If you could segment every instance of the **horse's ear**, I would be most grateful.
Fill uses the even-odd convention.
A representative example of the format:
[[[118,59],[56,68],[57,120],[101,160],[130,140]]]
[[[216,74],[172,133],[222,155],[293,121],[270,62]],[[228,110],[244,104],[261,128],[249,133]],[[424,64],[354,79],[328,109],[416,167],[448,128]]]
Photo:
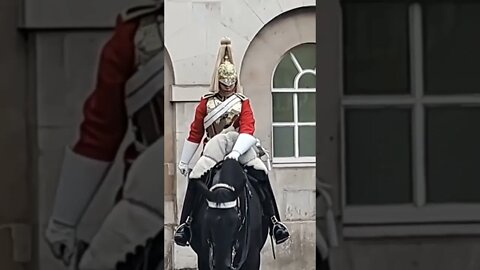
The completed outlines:
[[[194,181],[199,191],[204,195],[205,195],[208,200],[212,200],[213,194],[208,188],[206,184],[203,181],[199,180],[188,180],[190,181]]]

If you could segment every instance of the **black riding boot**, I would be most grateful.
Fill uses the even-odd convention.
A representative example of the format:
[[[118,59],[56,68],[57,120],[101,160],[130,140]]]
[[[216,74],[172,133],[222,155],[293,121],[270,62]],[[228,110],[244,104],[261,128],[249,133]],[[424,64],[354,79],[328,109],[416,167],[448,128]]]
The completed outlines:
[[[286,241],[290,236],[288,229],[285,224],[281,223],[278,210],[273,193],[270,186],[269,182],[261,183],[261,187],[266,195],[266,199],[264,203],[264,210],[266,214],[270,217],[271,224],[270,230],[270,234],[273,234],[276,244],[280,244]]]
[[[196,197],[195,195],[194,182],[189,181],[185,197],[180,220],[180,224],[177,228],[174,235],[174,240],[177,245],[184,246],[188,246],[192,236],[191,234],[191,230],[190,226],[192,221],[192,214],[194,203]]]
[[[258,182],[257,186],[259,187],[264,196],[263,207],[264,212],[271,222],[270,225],[270,233],[274,237],[276,244],[280,244],[286,241],[290,236],[288,229],[285,224],[282,223],[280,217],[274,194],[269,181],[268,176],[262,171],[256,170],[252,168],[248,168],[248,173],[255,178]]]

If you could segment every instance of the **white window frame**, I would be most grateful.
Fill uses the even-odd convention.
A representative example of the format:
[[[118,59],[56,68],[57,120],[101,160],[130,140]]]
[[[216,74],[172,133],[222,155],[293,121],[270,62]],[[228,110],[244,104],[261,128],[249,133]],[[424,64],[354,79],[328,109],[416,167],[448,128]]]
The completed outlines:
[[[299,127],[304,126],[316,126],[316,122],[298,122],[298,93],[316,93],[316,88],[299,88],[298,85],[302,76],[309,74],[316,76],[316,68],[312,69],[303,69],[298,61],[291,51],[288,53],[298,72],[294,79],[294,88],[273,88],[273,76],[271,81],[272,97],[274,93],[293,93],[293,109],[294,117],[293,122],[272,122],[272,127],[271,131],[272,137],[272,162],[275,167],[289,167],[289,165],[295,166],[315,166],[316,161],[316,157],[300,156],[298,133]],[[274,127],[294,127],[294,157],[275,157],[274,140],[275,140],[273,131]],[[273,75],[274,76],[278,66],[277,64]],[[286,56],[283,56],[279,62],[280,63]],[[297,46],[304,45],[301,44]]]
[[[426,204],[425,143],[425,108],[431,105],[462,105],[466,104],[480,106],[480,95],[464,95],[424,96],[423,53],[423,41],[422,8],[419,3],[412,3],[409,8],[410,61],[411,85],[411,93],[404,95],[348,96],[342,94],[341,111],[341,169],[343,222],[345,226],[344,235],[348,237],[356,237],[422,235],[436,234],[434,232],[457,234],[476,232],[480,233],[480,224],[473,224],[480,221],[480,203],[458,203]],[[347,204],[346,197],[346,165],[345,110],[352,108],[373,108],[390,106],[410,108],[412,116],[412,144],[413,183],[412,188],[413,204],[382,205],[376,206],[352,206]],[[360,226],[347,227],[350,225],[364,225]]]

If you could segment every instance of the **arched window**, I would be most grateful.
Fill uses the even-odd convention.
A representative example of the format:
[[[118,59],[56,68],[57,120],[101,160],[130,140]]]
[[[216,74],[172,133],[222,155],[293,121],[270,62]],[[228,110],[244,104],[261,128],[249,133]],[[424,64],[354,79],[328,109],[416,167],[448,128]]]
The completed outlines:
[[[274,162],[282,163],[297,162],[314,162],[316,153],[315,140],[315,96],[316,68],[315,43],[304,43],[293,48],[284,55],[275,70],[272,82],[273,114],[273,120],[272,124],[273,132],[273,152]]]

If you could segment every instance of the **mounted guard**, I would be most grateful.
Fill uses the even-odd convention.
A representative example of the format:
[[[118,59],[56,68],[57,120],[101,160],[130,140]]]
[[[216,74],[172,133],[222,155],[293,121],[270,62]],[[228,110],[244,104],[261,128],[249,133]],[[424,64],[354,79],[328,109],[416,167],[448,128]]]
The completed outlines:
[[[200,175],[191,175],[189,167],[190,161],[200,145],[205,134],[204,144],[217,135],[226,133],[235,130],[239,133],[231,152],[226,155],[225,159],[233,159],[237,160],[250,149],[255,149],[259,153],[264,154],[263,148],[259,147],[259,141],[254,137],[255,125],[255,119],[249,100],[243,93],[243,89],[239,82],[232,52],[231,41],[223,38],[218,53],[209,93],[203,96],[196,108],[194,119],[190,127],[189,135],[184,144],[178,168],[183,176],[196,178]],[[277,244],[285,242],[290,235],[286,226],[281,222],[273,191],[269,181],[267,171],[261,170],[250,167],[247,173],[258,180],[258,187],[266,197],[263,203],[264,212],[271,222],[270,227],[270,232],[273,236]],[[192,183],[193,178],[189,179],[180,220],[180,224],[175,231],[174,240],[179,246],[187,246],[191,240],[191,226],[193,219],[194,207],[197,203],[198,198]]]

